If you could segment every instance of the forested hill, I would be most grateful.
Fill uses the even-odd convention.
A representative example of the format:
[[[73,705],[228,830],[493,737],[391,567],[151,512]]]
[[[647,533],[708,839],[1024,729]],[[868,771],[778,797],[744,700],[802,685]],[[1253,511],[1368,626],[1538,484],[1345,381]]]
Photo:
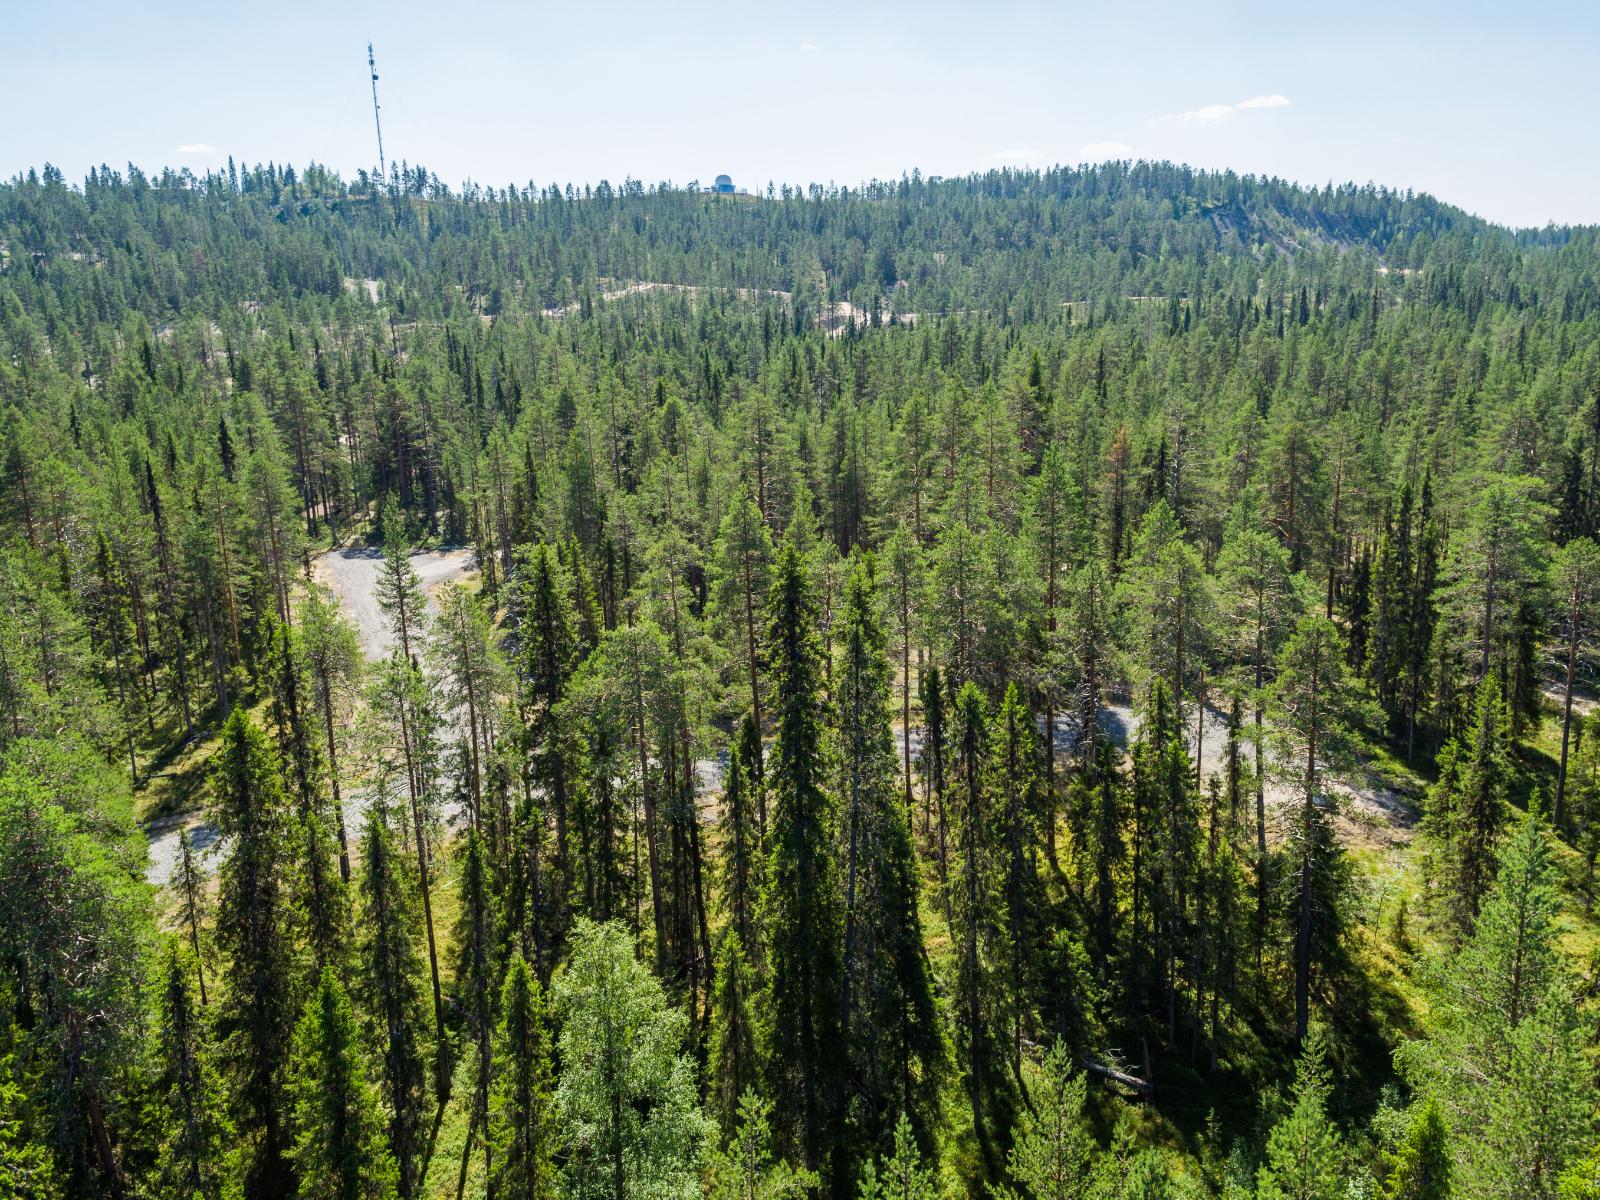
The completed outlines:
[[[159,324],[187,311],[218,317],[243,303],[314,296],[336,299],[347,278],[384,280],[400,313],[439,318],[465,305],[487,313],[555,308],[591,294],[606,280],[793,291],[813,308],[832,299],[920,314],[980,309],[1026,313],[1053,303],[1238,293],[1259,281],[1266,296],[1305,285],[1319,303],[1373,290],[1467,310],[1500,303],[1583,316],[1595,305],[1596,234],[1590,229],[1511,233],[1425,196],[1347,185],[1322,189],[1142,162],[1038,173],[1005,171],[948,180],[910,178],[853,189],[785,189],[758,199],[715,197],[669,186],[448,188],[422,170],[399,169],[377,195],[366,177],[348,185],[322,168],[265,167],[204,176],[101,169],[73,189],[51,167],[0,187],[0,245],[7,247],[7,284],[26,309],[81,329],[88,318],[118,323],[132,310]],[[89,311],[62,311],[66,296]]]
[[[33,1200],[545,1200],[1003,1197],[1007,1200],[1593,1200],[1600,1192],[1600,882],[1600,290],[1594,229],[1508,232],[1432,200],[1352,187],[1323,190],[1146,164],[742,197],[643,187],[450,192],[402,168],[384,188],[276,167],[202,178],[97,172],[79,189],[50,171],[0,187],[0,1197]]]

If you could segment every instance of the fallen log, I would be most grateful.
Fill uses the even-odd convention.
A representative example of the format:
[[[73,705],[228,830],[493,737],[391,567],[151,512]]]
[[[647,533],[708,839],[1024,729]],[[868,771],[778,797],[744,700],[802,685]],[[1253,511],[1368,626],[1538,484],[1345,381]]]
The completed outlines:
[[[1154,1086],[1151,1082],[1092,1059],[1084,1059],[1084,1067],[1091,1075],[1127,1089],[1142,1099],[1149,1100],[1153,1098]]]

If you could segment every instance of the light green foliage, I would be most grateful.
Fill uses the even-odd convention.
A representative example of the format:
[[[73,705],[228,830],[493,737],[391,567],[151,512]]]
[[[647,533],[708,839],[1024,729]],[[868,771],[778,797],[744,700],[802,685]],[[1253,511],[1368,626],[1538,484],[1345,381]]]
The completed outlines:
[[[1032,1107],[1023,1112],[1014,1131],[1014,1143],[1008,1155],[1007,1170],[1014,1185],[999,1185],[993,1191],[1000,1200],[1072,1200],[1085,1194],[1097,1156],[1097,1147],[1083,1120],[1085,1075],[1073,1072],[1067,1045],[1059,1041],[1048,1051],[1031,1086]]]
[[[1471,936],[1459,951],[1437,964],[1439,994],[1433,1032],[1427,1040],[1403,1046],[1398,1059],[1404,1070],[1443,1111],[1450,1125],[1456,1187],[1463,1194],[1488,1197],[1554,1197],[1560,1174],[1582,1149],[1593,1108],[1591,1081],[1584,1059],[1570,980],[1557,946],[1559,900],[1548,834],[1537,816],[1528,816],[1506,842],[1500,854],[1495,882],[1486,895]]]
[[[1347,1152],[1329,1118],[1326,1104],[1330,1093],[1324,1036],[1319,1026],[1312,1027],[1297,1065],[1292,1109],[1271,1129],[1257,1183],[1257,1200],[1342,1200],[1345,1194],[1342,1176]]]
[[[771,1105],[748,1090],[739,1098],[736,1123],[726,1148],[711,1153],[709,1167],[711,1179],[710,1200],[795,1200],[814,1193],[821,1182],[816,1172],[795,1168],[788,1163],[774,1158],[771,1142],[770,1121]]]
[[[692,1061],[683,1053],[684,1013],[669,1006],[656,979],[635,960],[631,938],[621,925],[579,921],[572,934],[570,959],[553,984],[555,1010],[560,1024],[557,1046],[562,1069],[555,1096],[566,1154],[563,1177],[566,1194],[579,1199],[627,1195],[653,1200],[683,1200],[700,1195],[698,1170],[712,1135],[712,1125],[698,1106]]]
[[[859,1191],[860,1200],[933,1200],[940,1195],[936,1172],[925,1163],[917,1144],[909,1119],[902,1113],[895,1127],[892,1155],[880,1164],[876,1158],[869,1158],[863,1170]]]

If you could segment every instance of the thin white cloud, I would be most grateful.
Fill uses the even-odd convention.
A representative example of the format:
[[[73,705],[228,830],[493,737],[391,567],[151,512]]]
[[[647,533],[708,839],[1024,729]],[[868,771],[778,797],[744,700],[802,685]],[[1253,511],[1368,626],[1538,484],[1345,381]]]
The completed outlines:
[[[1271,109],[1292,107],[1292,103],[1289,98],[1281,94],[1272,94],[1258,96],[1240,102],[1235,106],[1240,109]]]
[[[1236,110],[1234,106],[1227,104],[1210,104],[1197,109],[1182,112],[1176,116],[1181,122],[1207,125],[1220,123],[1233,115]]]
[[[800,44],[799,48],[802,53],[810,53],[818,50],[817,44],[812,42],[804,42]]]
[[[196,143],[184,143],[176,147],[176,152],[185,155],[204,155],[218,153],[218,148],[207,143],[198,142]]]
[[[1217,103],[1186,111],[1168,114],[1154,120],[1163,121],[1175,121],[1187,124],[1206,125],[1220,124],[1244,110],[1291,108],[1292,102],[1288,97],[1275,93],[1268,95],[1260,95],[1232,104]]]
[[[1096,162],[1131,158],[1133,154],[1133,147],[1122,141],[1101,141],[1087,144],[1079,148],[1079,159],[1083,162]]]
[[[999,150],[993,153],[992,157],[994,161],[1007,165],[1024,165],[1038,161],[1043,155],[1039,149],[1031,147],[1016,147]]]

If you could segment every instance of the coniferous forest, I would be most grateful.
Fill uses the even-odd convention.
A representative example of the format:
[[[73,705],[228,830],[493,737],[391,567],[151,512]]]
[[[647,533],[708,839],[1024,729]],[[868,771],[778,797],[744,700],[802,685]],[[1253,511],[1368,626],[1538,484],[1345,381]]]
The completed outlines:
[[[673,186],[450,188],[419,167],[374,177],[231,163],[220,173],[33,170],[0,186],[0,1194],[37,1200],[926,1197],[1313,1200],[1600,1197],[1600,918],[1595,915],[1600,829],[1600,237],[1593,228],[1511,232],[1425,196],[1133,164],[720,196]]]

